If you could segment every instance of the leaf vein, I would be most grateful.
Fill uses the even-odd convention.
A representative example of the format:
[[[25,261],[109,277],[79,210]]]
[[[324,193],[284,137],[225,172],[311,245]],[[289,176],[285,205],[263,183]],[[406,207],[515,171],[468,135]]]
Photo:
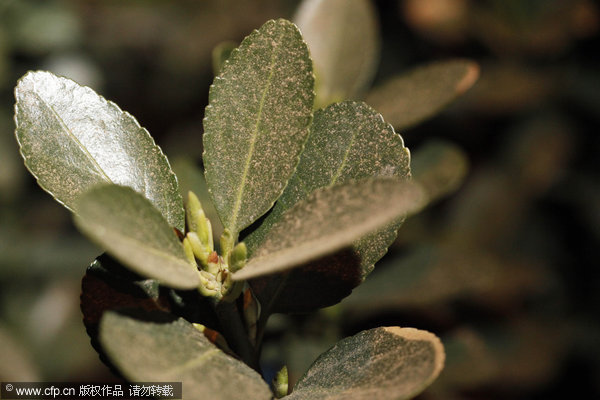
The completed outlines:
[[[48,108],[66,132],[70,138],[74,141],[83,153],[90,161],[97,171],[104,177],[107,182],[114,183],[110,177],[106,173],[103,169],[89,152],[86,148],[66,124],[64,121],[52,106],[46,103],[46,102],[37,92],[33,92],[38,98],[44,106]]]
[[[215,348],[204,353],[197,357],[193,358],[181,365],[168,370],[167,374],[170,375],[177,376],[186,371],[200,366],[206,363],[209,359],[213,358],[216,354],[220,352],[220,350]]]
[[[277,48],[274,46],[269,65],[270,70],[269,75],[266,81],[261,97],[255,125],[251,137],[250,145],[245,162],[240,184],[236,198],[232,216],[230,230],[235,231],[234,235],[238,234],[236,226],[243,196],[248,173],[253,155],[256,142],[259,135],[259,128],[262,117],[262,114],[266,96],[270,88],[273,75],[275,71],[274,67],[276,58]],[[278,43],[279,39],[275,42]]]
[[[351,138],[347,148],[342,159],[342,161],[339,167],[336,172],[333,176],[331,180],[331,182],[329,186],[333,186],[337,181],[341,175],[348,161],[349,155],[359,131],[360,131],[360,128],[354,130]]]

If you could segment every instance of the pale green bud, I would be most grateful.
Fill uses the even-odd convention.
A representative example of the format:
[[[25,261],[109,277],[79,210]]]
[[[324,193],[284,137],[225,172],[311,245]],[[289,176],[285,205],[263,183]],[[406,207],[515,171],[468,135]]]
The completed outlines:
[[[209,254],[210,256],[210,251],[201,241],[198,236],[197,232],[188,232],[186,237],[196,258],[200,261],[202,266],[206,266],[208,262]]]
[[[200,280],[202,285],[211,290],[218,289],[220,285],[219,284],[216,279],[214,275],[207,271],[201,270],[203,271],[199,271],[200,275]]]
[[[240,295],[242,291],[244,286],[244,282],[236,281],[229,280],[225,280],[224,287],[225,294],[222,301],[232,302],[236,300]]]
[[[201,204],[197,196],[193,192],[189,191],[188,196],[186,210],[186,214],[188,229],[188,231],[193,232],[198,232],[199,227],[198,222],[199,216],[204,214]]]
[[[185,236],[182,243],[185,255],[188,260],[192,265],[197,266],[193,251],[192,246],[188,238],[186,237]]]
[[[205,271],[201,270],[199,272],[199,276],[200,284],[204,286],[207,286],[215,278],[210,274]]]
[[[205,229],[207,233],[207,244],[208,248],[212,251],[214,250],[214,243],[212,231],[212,225],[209,219],[205,219],[206,223],[206,227]]]
[[[200,284],[198,287],[199,292],[206,297],[216,297],[220,296],[219,289],[218,291],[218,286],[213,276],[205,271],[199,271],[199,276]]]
[[[219,272],[220,270],[220,265],[217,263],[215,263],[209,262],[206,267],[206,271],[216,276]]]
[[[288,393],[288,375],[287,366],[283,366],[282,368],[276,375],[272,382],[272,386],[275,397],[279,399],[287,395]]]
[[[210,289],[200,285],[198,288],[199,291],[203,296],[208,297],[219,297],[219,295],[218,290],[214,289]]]
[[[227,272],[222,269],[219,269],[216,273],[215,277],[218,282],[225,282],[225,278],[228,276]]]
[[[208,247],[212,250],[212,245],[210,245],[212,234],[212,229],[209,221],[205,215],[203,211],[197,215],[196,223],[198,235],[203,244]]]
[[[247,248],[244,242],[241,242],[236,245],[231,253],[229,263],[229,270],[233,273],[237,272],[245,266],[247,259]]]
[[[244,287],[245,281],[233,281],[231,277],[231,273],[228,271],[223,271],[225,279],[223,281],[222,285],[223,301],[231,302],[236,300],[240,295]]]
[[[225,229],[222,234],[220,238],[220,247],[221,255],[225,258],[227,258],[229,254],[233,247],[234,240],[232,235],[230,231],[227,229]]]

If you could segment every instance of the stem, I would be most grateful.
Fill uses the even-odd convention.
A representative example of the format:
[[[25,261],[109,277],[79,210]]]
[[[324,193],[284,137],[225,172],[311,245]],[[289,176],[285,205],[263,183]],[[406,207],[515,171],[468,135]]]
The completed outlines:
[[[267,304],[261,305],[262,307],[259,319],[257,323],[257,328],[256,345],[259,349],[261,346],[267,322],[271,314],[274,305],[282,291],[290,275],[291,270],[286,270],[288,271],[283,272],[280,280],[276,289],[271,298]]]
[[[248,336],[239,311],[235,302],[220,301],[213,306],[220,322],[223,333],[229,345],[235,353],[239,355],[244,362],[261,374],[256,348],[252,344]]]

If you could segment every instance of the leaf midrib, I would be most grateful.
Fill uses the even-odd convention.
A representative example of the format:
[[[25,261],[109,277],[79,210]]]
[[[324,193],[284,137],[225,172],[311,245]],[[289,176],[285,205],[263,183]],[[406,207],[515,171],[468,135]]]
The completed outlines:
[[[342,162],[340,166],[333,177],[328,187],[332,186],[336,183],[340,176],[347,163],[348,158],[350,151],[353,146],[359,131],[361,130],[362,126],[354,130],[349,144],[345,152]],[[290,275],[291,270],[287,270],[284,274],[277,285],[275,292],[271,300],[268,304],[266,308],[266,312],[267,318],[271,313],[272,309],[287,282]],[[302,189],[307,196],[309,193],[302,179],[298,173],[297,179],[298,187]]]
[[[349,155],[359,133],[363,127],[362,125],[354,130],[349,143],[348,144],[344,153],[341,164],[333,175],[328,185],[324,185],[323,187],[331,187],[335,185],[340,177],[347,164]],[[295,175],[296,181],[293,183],[296,183],[296,187],[300,189],[304,192],[305,196],[295,201],[297,202],[309,196],[312,191],[307,188],[305,183],[297,169]],[[315,153],[323,158],[323,151]],[[286,210],[292,206],[293,204],[287,206]],[[306,141],[310,140],[310,136]]]
[[[167,371],[167,375],[175,376],[179,376],[183,372],[196,368],[203,365],[209,360],[218,354],[220,350],[216,348],[209,350],[200,355],[189,360],[183,364],[179,366],[174,367]]]
[[[32,91],[34,95],[38,98],[43,105],[49,110],[59,123],[62,128],[79,148],[82,152],[88,159],[98,172],[103,176],[106,181],[110,183],[114,183],[110,177],[106,173],[87,149],[76,136],[60,116],[57,111],[40,96],[36,91]]]
[[[248,154],[246,158],[241,180],[234,206],[233,213],[229,229],[234,233],[234,237],[239,233],[237,229],[237,220],[238,218],[247,178],[248,173],[253,155],[255,146],[259,132],[259,126],[261,121],[263,109],[267,93],[270,88],[271,82],[275,69],[274,67],[278,46],[274,46],[270,61],[270,71],[261,98],[255,126],[252,133]],[[276,43],[278,43],[281,38],[282,34],[280,34]]]
[[[341,163],[338,169],[332,178],[330,184],[327,186],[332,187],[337,181],[341,175],[347,163],[350,152],[353,146],[359,131],[361,130],[362,126],[354,130],[350,141],[345,152]]]

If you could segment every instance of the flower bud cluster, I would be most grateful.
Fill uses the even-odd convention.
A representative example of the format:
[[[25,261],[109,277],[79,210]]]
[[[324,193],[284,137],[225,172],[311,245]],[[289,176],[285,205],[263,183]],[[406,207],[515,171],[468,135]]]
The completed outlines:
[[[243,282],[236,282],[232,280],[231,275],[245,266],[247,258],[247,250],[244,242],[235,244],[235,239],[229,230],[225,229],[220,238],[220,255],[215,250],[211,222],[206,216],[199,200],[194,193],[189,192],[186,210],[187,231],[183,241],[184,252],[191,264],[198,269],[200,280],[200,285],[198,289],[202,295],[213,298],[218,301],[234,301],[240,294],[243,287]]]

